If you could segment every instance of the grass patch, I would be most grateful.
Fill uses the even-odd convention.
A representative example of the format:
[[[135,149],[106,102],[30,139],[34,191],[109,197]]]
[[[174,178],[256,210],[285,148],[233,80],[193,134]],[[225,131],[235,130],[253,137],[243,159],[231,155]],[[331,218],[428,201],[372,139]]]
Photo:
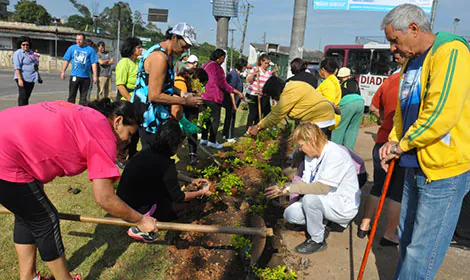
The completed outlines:
[[[163,241],[164,231],[160,236],[161,241],[156,244],[146,244],[135,242],[126,233],[127,228],[115,226],[101,225],[65,221],[61,221],[61,231],[69,267],[74,273],[79,273],[87,279],[164,279],[168,261],[167,244]],[[44,187],[49,198],[60,212],[102,217],[107,214],[94,202],[91,185],[87,178],[87,171],[79,176],[58,178]],[[4,230],[0,231],[0,241],[3,245],[0,254],[0,271],[1,279],[18,279],[18,269],[17,258],[12,239],[13,225],[13,215],[0,215],[0,227]],[[38,254],[37,270],[50,275],[49,271],[45,265],[40,259]],[[80,193],[75,195],[67,192],[69,186],[81,189]]]

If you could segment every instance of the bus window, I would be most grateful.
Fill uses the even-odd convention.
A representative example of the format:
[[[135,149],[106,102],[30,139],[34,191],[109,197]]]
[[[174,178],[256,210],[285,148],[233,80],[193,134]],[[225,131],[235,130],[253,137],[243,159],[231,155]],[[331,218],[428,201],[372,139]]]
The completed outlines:
[[[362,49],[350,49],[349,52],[347,62],[347,67],[350,68],[353,74],[368,74],[370,69],[371,56],[371,52],[370,50]]]
[[[330,49],[328,50],[327,51],[325,57],[330,57],[335,59],[338,64],[339,67],[341,68],[344,64],[345,50],[343,49]]]
[[[377,49],[379,50],[374,50],[372,58],[371,73],[371,74],[376,75],[383,75],[387,76],[390,75],[396,70],[397,66],[396,62],[394,62],[393,57],[390,51],[391,50],[381,49]]]

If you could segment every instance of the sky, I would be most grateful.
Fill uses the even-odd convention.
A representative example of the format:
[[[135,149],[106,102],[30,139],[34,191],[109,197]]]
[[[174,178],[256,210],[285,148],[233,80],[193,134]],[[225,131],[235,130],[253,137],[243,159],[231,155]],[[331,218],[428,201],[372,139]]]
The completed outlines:
[[[308,49],[322,50],[327,44],[353,44],[357,36],[383,36],[383,31],[380,30],[380,24],[386,13],[380,12],[313,10],[313,0],[308,0],[308,8],[304,47]],[[266,42],[289,46],[291,34],[294,4],[295,0],[240,0],[239,3],[249,3],[254,6],[250,11],[244,50],[246,56],[248,43],[263,43],[264,34],[266,33]],[[130,5],[133,10],[138,10],[145,15],[149,8],[169,9],[168,23],[156,23],[164,32],[168,27],[180,22],[186,22],[195,27],[199,43],[208,42],[215,45],[217,24],[212,14],[212,5],[209,0],[177,0],[169,1],[129,0]],[[470,37],[470,6],[467,0],[440,0],[438,4],[434,32],[443,31],[452,32],[454,27],[454,19],[459,17],[460,21],[457,27],[457,34]],[[37,0],[37,2],[45,7],[51,15],[63,18],[78,13],[73,7],[68,0]],[[231,18],[229,28],[234,28],[234,48],[239,49],[242,36],[241,28],[245,19],[244,11],[239,10],[239,18]],[[91,8],[93,3],[99,3],[98,10],[101,11],[105,8],[112,5],[117,1],[109,0],[77,0]],[[10,0],[9,10],[14,10],[13,6],[18,0]],[[229,32],[229,47],[231,42],[231,36]]]

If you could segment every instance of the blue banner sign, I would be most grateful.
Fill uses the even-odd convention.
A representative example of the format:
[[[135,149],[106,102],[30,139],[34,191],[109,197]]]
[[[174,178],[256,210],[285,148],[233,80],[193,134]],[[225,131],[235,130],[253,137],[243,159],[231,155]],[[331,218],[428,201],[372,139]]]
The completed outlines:
[[[407,3],[414,4],[419,6],[427,13],[431,13],[433,2],[433,0],[313,0],[314,9],[326,9],[343,10],[366,11],[372,11],[385,12],[389,11],[399,4]]]

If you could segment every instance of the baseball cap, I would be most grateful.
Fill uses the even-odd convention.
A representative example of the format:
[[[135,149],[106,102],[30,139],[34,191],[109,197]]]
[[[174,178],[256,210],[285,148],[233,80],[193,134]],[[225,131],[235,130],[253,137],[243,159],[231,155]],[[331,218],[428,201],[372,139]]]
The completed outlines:
[[[340,68],[338,72],[337,77],[341,78],[351,76],[351,71],[350,69],[346,67],[341,67],[343,68]]]
[[[193,63],[198,62],[198,57],[195,55],[190,55],[188,59],[187,60],[188,63]]]
[[[190,25],[186,23],[179,23],[174,26],[170,32],[170,34],[178,35],[182,37],[186,43],[190,45],[195,47],[199,47],[199,45],[196,40],[196,33],[193,27]]]

